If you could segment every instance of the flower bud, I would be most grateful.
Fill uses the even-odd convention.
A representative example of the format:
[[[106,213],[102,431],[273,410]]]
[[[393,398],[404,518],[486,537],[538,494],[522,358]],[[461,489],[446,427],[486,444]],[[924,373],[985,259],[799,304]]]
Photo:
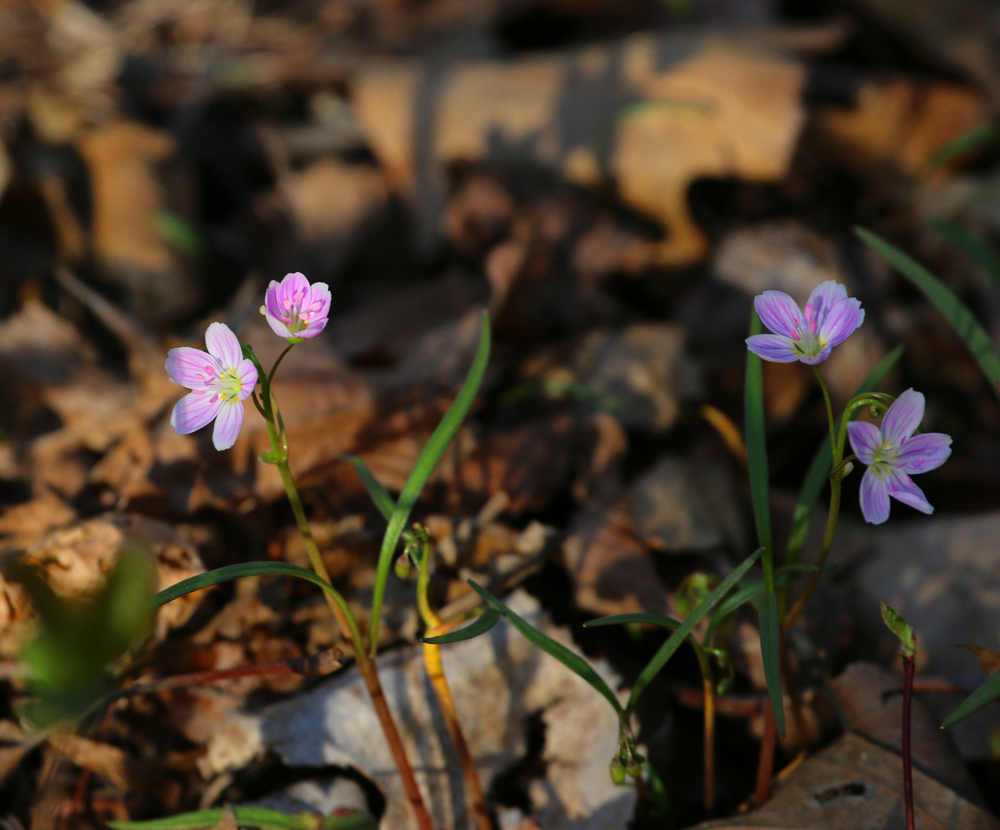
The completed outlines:
[[[609,771],[612,782],[616,785],[624,785],[626,774],[626,768],[619,756],[615,756],[610,763],[609,767]]]
[[[409,556],[404,553],[395,560],[395,572],[398,577],[403,580],[407,580],[412,575],[413,569]]]
[[[640,756],[634,756],[628,760],[626,767],[626,771],[629,776],[635,779],[639,778],[642,773],[642,767],[640,759],[645,760]]]

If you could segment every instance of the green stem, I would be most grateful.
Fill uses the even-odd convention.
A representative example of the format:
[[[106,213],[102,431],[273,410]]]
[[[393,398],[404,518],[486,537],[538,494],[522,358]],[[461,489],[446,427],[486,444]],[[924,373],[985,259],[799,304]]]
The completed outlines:
[[[278,367],[284,358],[296,344],[288,344],[279,356],[272,367],[266,378],[268,389]]]
[[[831,548],[838,519],[841,499],[841,481],[831,479],[831,485],[830,506],[827,523],[819,555],[816,561],[816,569],[809,577],[804,589],[782,621],[781,628],[783,635],[798,618],[814,592],[822,571],[825,567]]]
[[[833,413],[831,400],[827,386],[824,381],[816,366],[812,366],[813,370],[822,391],[824,398],[828,420],[831,444],[831,451],[833,452],[836,445],[835,423]]]

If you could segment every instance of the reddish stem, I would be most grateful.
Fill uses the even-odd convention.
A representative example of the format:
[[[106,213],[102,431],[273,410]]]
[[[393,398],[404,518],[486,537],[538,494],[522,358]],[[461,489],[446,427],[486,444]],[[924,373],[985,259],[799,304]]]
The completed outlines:
[[[902,729],[902,755],[904,786],[904,796],[906,815],[906,830],[915,830],[912,772],[911,748],[910,744],[911,732],[911,709],[915,666],[913,655],[903,655],[904,675]]]

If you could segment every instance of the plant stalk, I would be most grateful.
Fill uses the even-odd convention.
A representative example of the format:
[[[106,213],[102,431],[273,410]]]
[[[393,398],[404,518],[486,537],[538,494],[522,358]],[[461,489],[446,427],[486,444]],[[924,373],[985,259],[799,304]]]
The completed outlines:
[[[696,646],[695,650],[697,654],[702,677],[704,700],[703,755],[704,765],[703,769],[704,785],[704,804],[706,816],[710,818],[714,815],[716,802],[715,781],[715,692],[712,669],[707,655],[700,647]]]
[[[472,813],[479,830],[494,830],[484,794],[471,752],[466,741],[450,689],[443,668],[439,645],[423,642],[423,654],[425,667],[461,766]],[[417,591],[418,607],[427,630],[427,636],[435,636],[440,633],[441,621],[432,607],[428,598],[430,545],[425,542],[421,546],[421,557],[419,565]]]
[[[903,652],[904,675],[902,729],[902,756],[904,787],[904,796],[906,819],[906,830],[914,830],[915,824],[912,772],[911,743],[911,715],[915,662],[914,655]]]
[[[329,606],[343,634],[351,640],[357,664],[364,680],[418,824],[421,830],[435,830],[432,823],[380,682],[374,660],[369,657],[354,615],[340,593],[334,590],[334,597],[324,591]],[[288,464],[287,450],[276,426],[270,388],[262,388],[262,395],[265,420],[274,457],[278,459],[276,463],[313,569],[323,580],[332,585],[329,575],[310,529],[303,505]],[[270,376],[265,386],[269,387]]]

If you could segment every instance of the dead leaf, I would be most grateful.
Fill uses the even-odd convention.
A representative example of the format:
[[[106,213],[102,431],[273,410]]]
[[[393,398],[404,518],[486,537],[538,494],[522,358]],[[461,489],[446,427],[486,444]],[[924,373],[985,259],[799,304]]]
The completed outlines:
[[[993,674],[1000,666],[1000,652],[977,645],[962,643],[961,646],[975,654],[979,660],[983,670],[988,675]]]
[[[689,214],[686,188],[699,176],[728,176],[756,181],[776,180],[785,174],[805,116],[799,99],[805,76],[802,64],[737,39],[686,34],[675,38],[636,35],[610,47],[591,47],[576,53],[508,62],[455,64],[428,76],[416,63],[384,61],[357,74],[352,95],[363,131],[397,187],[416,198],[418,218],[434,233],[444,200],[443,166],[457,160],[542,163],[571,177],[582,175],[587,185],[594,185],[594,173],[613,180],[624,202],[659,219],[670,235],[648,258],[661,264],[681,265],[701,258],[706,250],[706,239]]]
[[[141,772],[141,763],[116,747],[63,731],[55,731],[48,736],[48,742],[55,750],[75,764],[102,776],[123,792],[136,792],[140,790]]]

